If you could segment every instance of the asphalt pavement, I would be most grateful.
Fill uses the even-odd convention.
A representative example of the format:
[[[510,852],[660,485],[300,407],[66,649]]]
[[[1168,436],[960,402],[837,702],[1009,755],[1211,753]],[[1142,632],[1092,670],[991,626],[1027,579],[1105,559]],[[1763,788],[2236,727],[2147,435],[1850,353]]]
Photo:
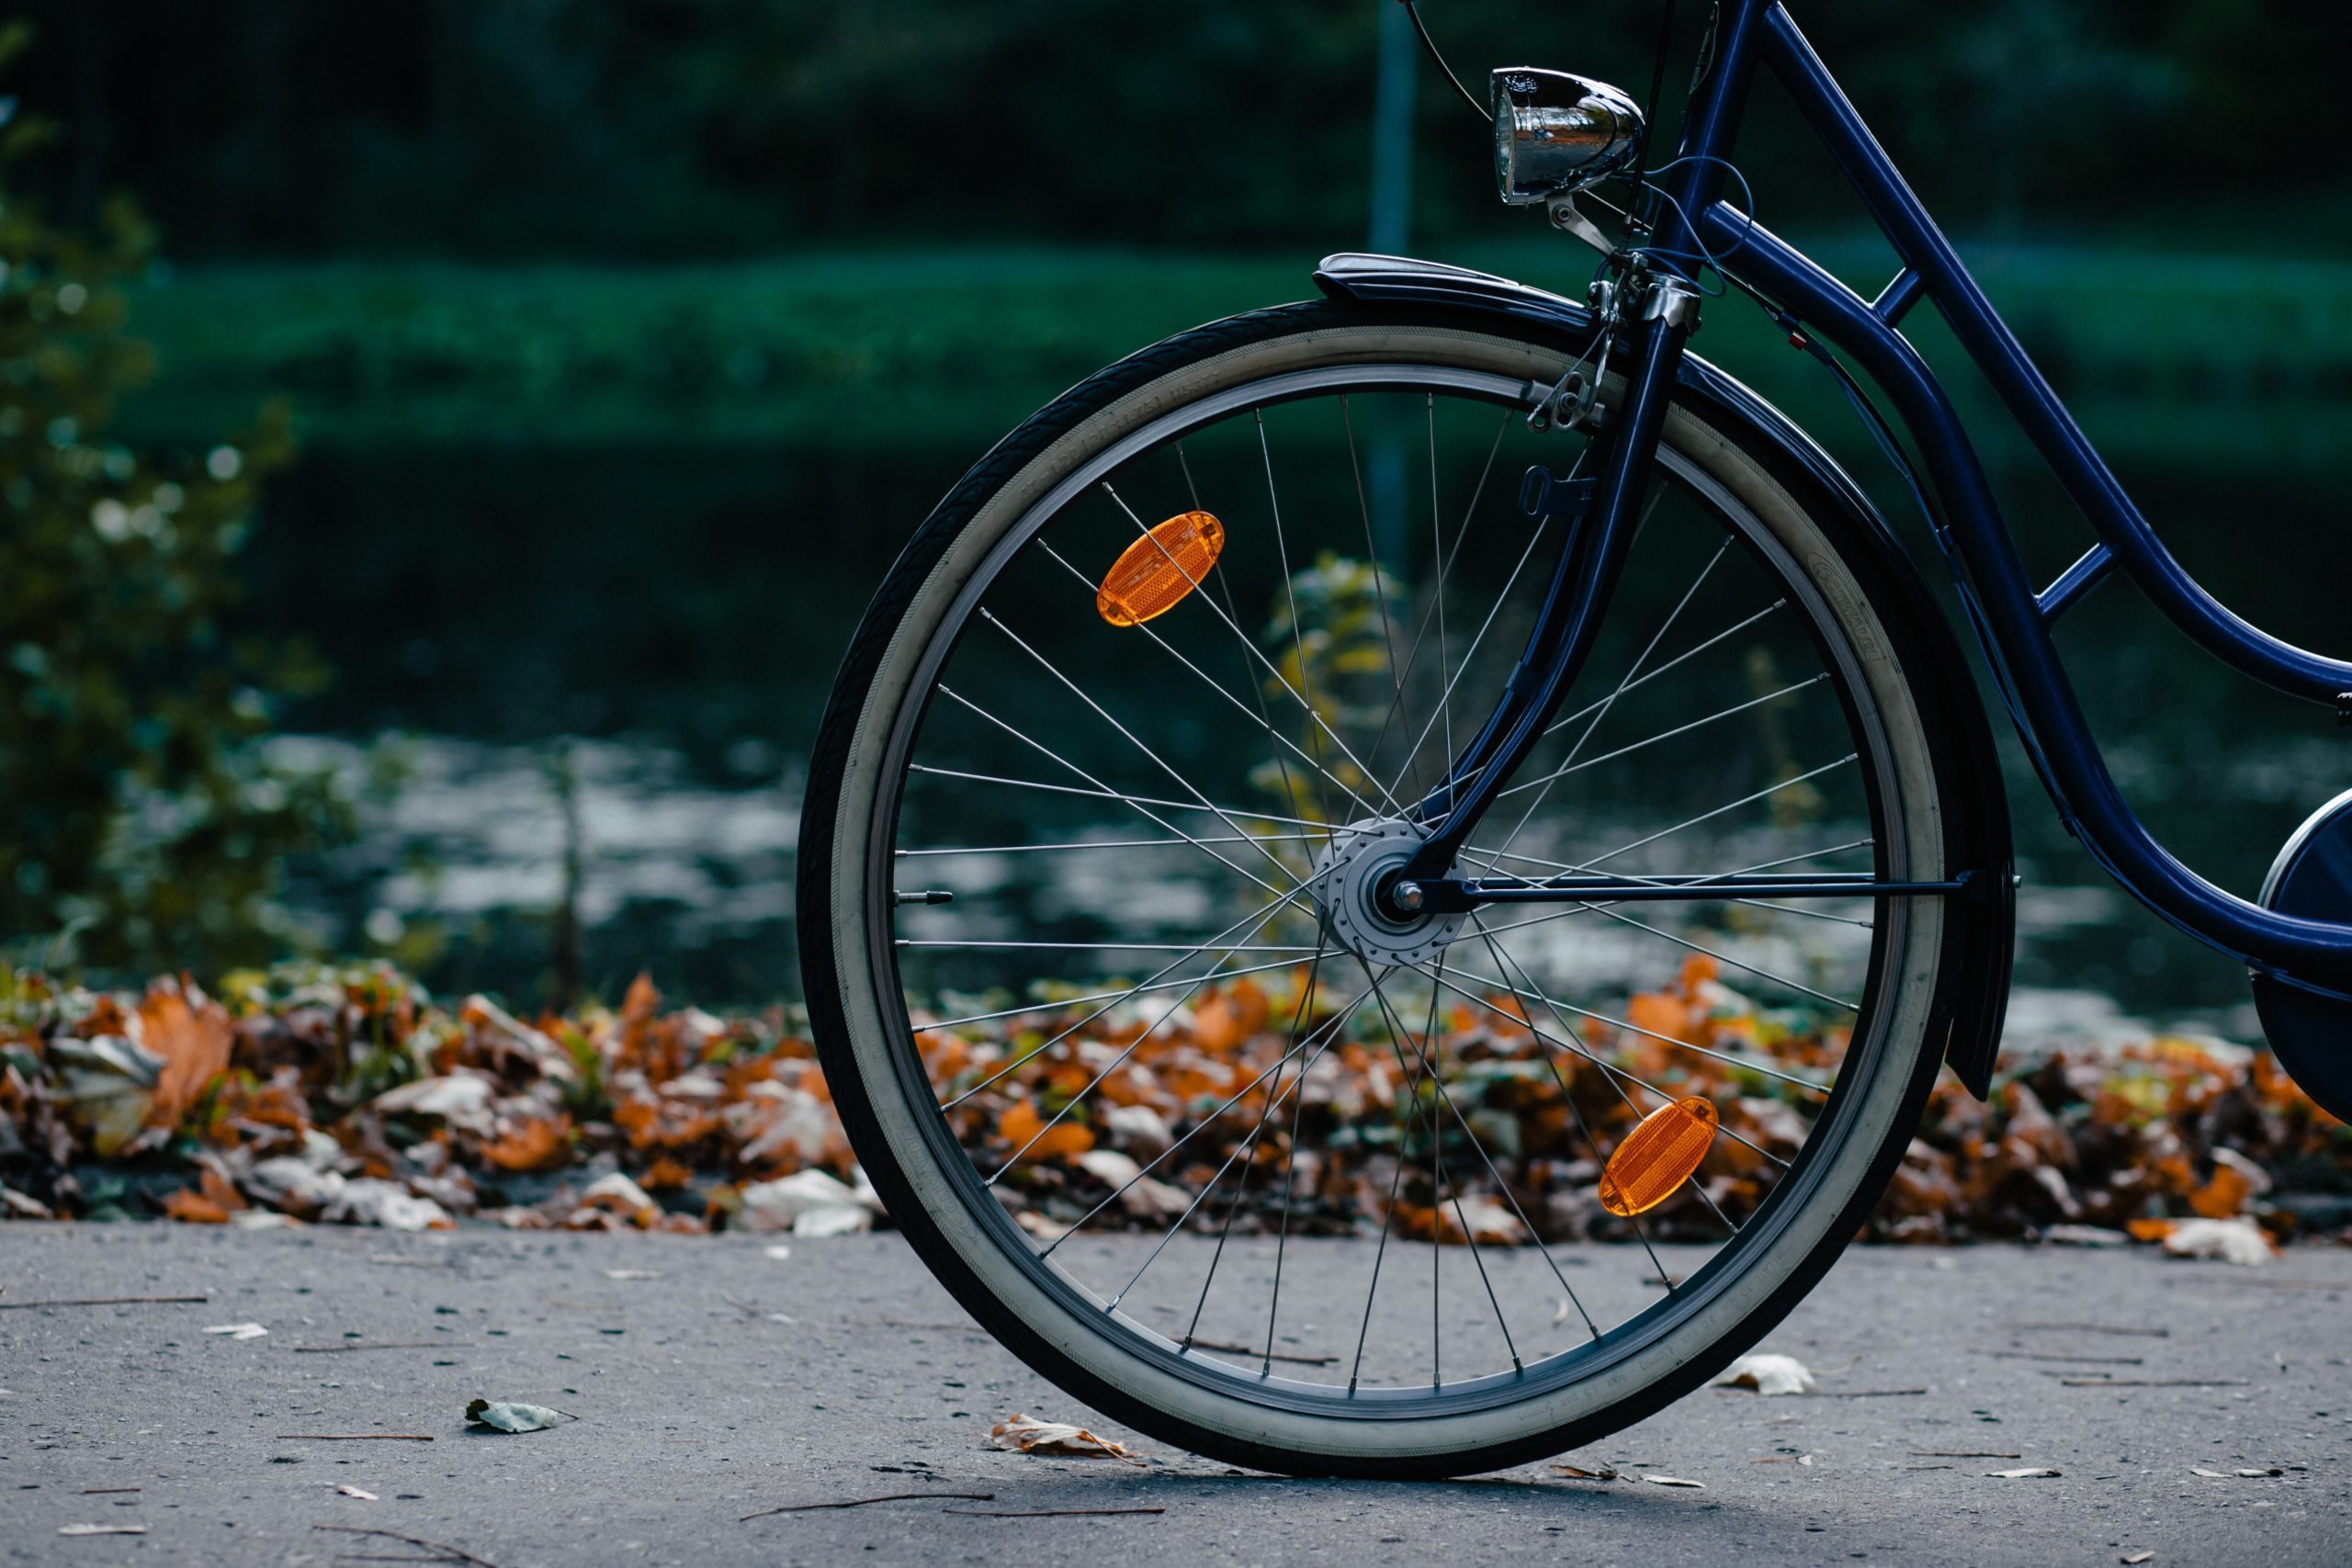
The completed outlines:
[[[1621,1480],[1574,1481],[1540,1463],[1474,1481],[1414,1484],[1289,1481],[1231,1471],[1102,1423],[993,1345],[891,1235],[808,1239],[465,1232],[450,1235],[7,1224],[0,1234],[0,1552],[9,1563],[311,1564],[408,1560],[516,1568],[605,1563],[1441,1564],[1544,1561],[1594,1568],[1840,1563],[2077,1564],[2352,1563],[2352,1252],[2312,1247],[2257,1269],[2118,1251],[1856,1249],[1762,1348],[1795,1355],[1821,1376],[1815,1393],[1781,1398],[1712,1389],[1566,1460]],[[988,1427],[1013,1414],[1083,1422],[1137,1449],[1145,1465],[1018,1456],[989,1446]],[[476,1395],[558,1406],[581,1419],[519,1437],[468,1431],[463,1407]],[[762,1509],[901,1493],[993,1493],[991,1501],[914,1500],[743,1518]],[[52,1299],[202,1294],[202,1303],[26,1306]],[[60,1534],[68,1526],[143,1526],[145,1534]],[[267,1331],[245,1339],[205,1331],[250,1322]],[[2004,1479],[1986,1472],[2030,1467],[2057,1477]]]

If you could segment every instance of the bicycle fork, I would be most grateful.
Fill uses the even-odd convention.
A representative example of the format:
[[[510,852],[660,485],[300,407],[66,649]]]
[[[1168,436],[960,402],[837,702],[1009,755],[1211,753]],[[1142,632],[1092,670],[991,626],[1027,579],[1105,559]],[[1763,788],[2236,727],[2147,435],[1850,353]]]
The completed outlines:
[[[1482,899],[1453,875],[1460,851],[1508,781],[1535,747],[1589,657],[1632,547],[1684,348],[1697,318],[1698,294],[1679,279],[1651,276],[1639,293],[1636,352],[1627,376],[1623,405],[1611,423],[1599,472],[1592,480],[1560,483],[1539,468],[1530,469],[1521,502],[1536,515],[1565,515],[1569,521],[1540,614],[1493,712],[1449,769],[1447,779],[1416,806],[1413,815],[1434,829],[1415,854],[1374,891],[1384,912],[1397,918],[1468,909]]]

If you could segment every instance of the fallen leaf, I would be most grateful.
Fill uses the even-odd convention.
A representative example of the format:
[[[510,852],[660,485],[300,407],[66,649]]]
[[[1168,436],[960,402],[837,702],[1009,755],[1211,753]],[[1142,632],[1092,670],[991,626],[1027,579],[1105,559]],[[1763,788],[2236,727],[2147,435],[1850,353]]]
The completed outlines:
[[[164,1201],[164,1209],[168,1217],[183,1223],[214,1224],[227,1224],[230,1217],[229,1211],[215,1201],[194,1190],[179,1190],[167,1194]]]
[[[237,1340],[247,1340],[266,1337],[269,1331],[258,1323],[249,1322],[209,1326],[201,1331],[207,1335],[225,1337]]]
[[[550,1407],[523,1403],[493,1402],[477,1397],[466,1405],[465,1416],[469,1421],[505,1433],[517,1434],[547,1429],[564,1420],[579,1418]]]
[[[346,1180],[336,1193],[322,1205],[319,1218],[327,1223],[357,1224],[407,1232],[454,1229],[456,1221],[437,1201],[413,1195],[397,1183],[373,1178]]]
[[[807,1169],[775,1180],[745,1186],[741,1192],[741,1208],[734,1224],[751,1232],[789,1231],[801,1236],[819,1237],[862,1232],[869,1228],[878,1203],[865,1186],[854,1188],[823,1170]]]
[[[2142,1564],[2149,1562],[2154,1558],[2155,1552],[2152,1550],[2143,1550],[2121,1555],[2118,1561],[2129,1568],[2132,1565]]]
[[[603,1271],[607,1278],[616,1280],[656,1280],[665,1277],[663,1271],[635,1269],[608,1269]]]
[[[233,1036],[227,1011],[192,986],[161,980],[138,1005],[141,1043],[163,1062],[153,1099],[153,1121],[160,1125],[172,1126],[212,1081],[227,1070]]]
[[[598,1179],[582,1190],[580,1201],[584,1207],[605,1209],[635,1221],[641,1215],[659,1214],[659,1207],[639,1184],[623,1173],[615,1171]]]
[[[997,1132],[1023,1158],[1041,1160],[1085,1153],[1094,1145],[1092,1133],[1067,1116],[1048,1126],[1046,1118],[1041,1116],[1032,1101],[1022,1100],[1013,1101],[998,1120]]]
[[[763,1249],[764,1256],[770,1259],[780,1261],[788,1259],[791,1255],[790,1246],[779,1244],[769,1246]]]
[[[1752,1354],[1740,1357],[1714,1382],[1714,1386],[1750,1389],[1764,1396],[1801,1394],[1815,1382],[1813,1372],[1793,1357],[1778,1354]]]
[[[2237,1266],[2260,1266],[2272,1262],[2277,1250],[2258,1225],[2245,1218],[2201,1218],[2180,1222],[2163,1240],[2163,1250],[2170,1257],[2201,1259],[2217,1259]]]
[[[335,1490],[341,1495],[360,1500],[374,1501],[380,1500],[377,1495],[354,1486],[345,1484],[336,1486]]]
[[[1589,1480],[1607,1482],[1619,1479],[1619,1472],[1612,1467],[1605,1465],[1597,1470],[1587,1470],[1572,1464],[1554,1462],[1548,1468],[1566,1478],[1574,1480]]]
[[[103,1159],[121,1152],[146,1129],[157,1103],[157,1086],[166,1065],[162,1057],[122,1035],[107,1035],[85,1041],[68,1038],[54,1040],[47,1045],[47,1058],[57,1081],[57,1096],[71,1121],[88,1139],[92,1149]]]
[[[133,1524],[70,1524],[59,1528],[57,1533],[62,1536],[143,1535],[148,1532],[148,1526]]]
[[[1668,1487],[1697,1489],[1704,1489],[1704,1483],[1694,1480],[1660,1474],[1644,1473],[1640,1479],[1645,1483]]]
[[[990,1428],[990,1440],[1001,1449],[1034,1456],[1094,1458],[1107,1457],[1139,1465],[1144,1462],[1120,1443],[1097,1437],[1090,1431],[1071,1424],[1037,1421],[1020,1414]]]
[[[2082,1247],[2097,1248],[2127,1247],[2132,1237],[2123,1231],[2080,1224],[2061,1224],[2049,1226],[2041,1232],[2041,1238],[2045,1245]]]
[[[2016,1479],[2044,1478],[2059,1478],[2062,1472],[2054,1469],[2039,1467],[2024,1467],[1986,1472],[1987,1478]]]

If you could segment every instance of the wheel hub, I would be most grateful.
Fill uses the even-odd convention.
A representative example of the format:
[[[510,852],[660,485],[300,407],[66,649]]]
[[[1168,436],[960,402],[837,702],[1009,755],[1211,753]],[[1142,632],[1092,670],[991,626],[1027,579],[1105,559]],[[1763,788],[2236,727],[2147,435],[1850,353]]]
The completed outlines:
[[[1410,860],[1428,836],[1425,830],[1404,820],[1374,818],[1353,824],[1336,834],[1333,843],[1319,853],[1311,885],[1333,940],[1376,967],[1425,964],[1436,958],[1455,940],[1467,918],[1464,914],[1411,914],[1386,907],[1379,895],[1382,885]]]

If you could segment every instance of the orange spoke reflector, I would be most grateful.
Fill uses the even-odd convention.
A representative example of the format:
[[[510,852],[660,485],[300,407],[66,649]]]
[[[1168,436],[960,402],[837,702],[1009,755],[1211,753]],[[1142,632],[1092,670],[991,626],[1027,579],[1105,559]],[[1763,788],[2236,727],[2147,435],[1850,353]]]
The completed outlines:
[[[1664,1106],[1646,1115],[1610,1157],[1599,1181],[1597,1194],[1600,1204],[1612,1214],[1629,1218],[1663,1202],[1691,1176],[1713,1143],[1719,1127],[1718,1114],[1711,1100],[1692,1096]]]
[[[1226,533],[1219,520],[1206,512],[1190,511],[1159,524],[1124,551],[1102,580],[1097,594],[1097,608],[1105,620],[1119,627],[1137,625],[1165,614],[1199,585],[1220,556]]]

